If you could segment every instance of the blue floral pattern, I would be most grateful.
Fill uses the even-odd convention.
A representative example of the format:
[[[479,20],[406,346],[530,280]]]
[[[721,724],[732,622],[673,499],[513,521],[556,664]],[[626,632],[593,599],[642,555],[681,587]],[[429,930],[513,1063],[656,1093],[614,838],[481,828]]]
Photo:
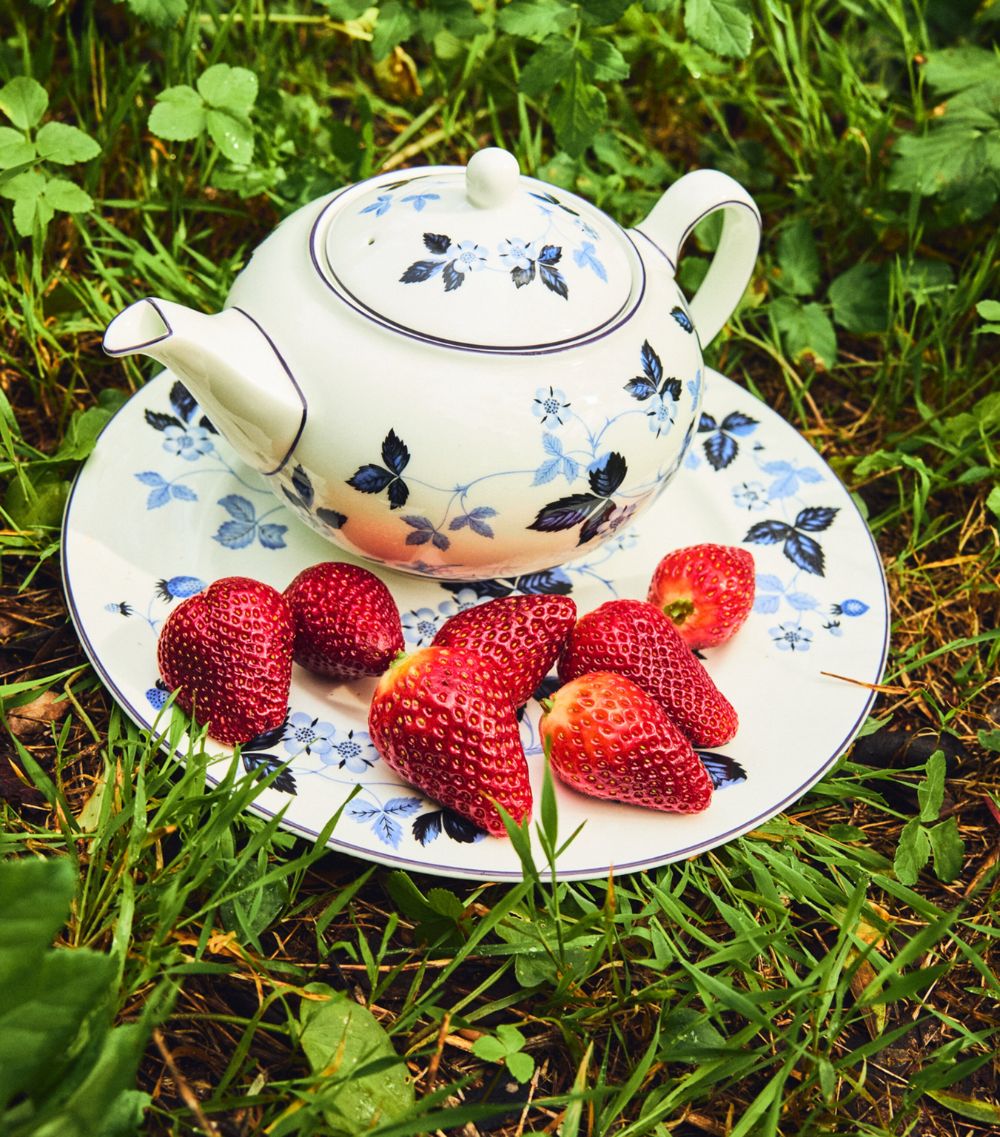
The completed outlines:
[[[767,620],[766,634],[777,651],[800,657],[808,654],[820,632],[842,637],[846,622],[863,617],[872,608],[869,602],[853,597],[824,598],[816,589],[827,572],[826,534],[835,527],[840,508],[813,502],[813,489],[823,486],[826,476],[816,464],[769,458],[765,445],[751,441],[759,422],[744,412],[735,410],[718,418],[704,409],[697,429],[702,438],[701,455],[692,449],[684,462],[694,469],[705,463],[714,474],[740,475],[729,488],[729,497],[735,509],[752,514],[770,514],[746,526],[742,541],[755,548],[757,571],[753,614]],[[768,548],[780,553],[782,564],[761,568]]]
[[[599,233],[580,217],[579,213],[550,194],[532,193],[542,219],[542,229],[528,236],[518,234],[502,238],[493,249],[473,237],[464,235],[457,239],[443,233],[427,231],[421,235],[425,254],[411,262],[398,279],[403,284],[418,284],[440,279],[444,292],[450,293],[462,288],[470,276],[485,272],[504,272],[518,291],[537,281],[556,296],[568,300],[569,284],[563,273],[564,253],[567,237],[573,242],[568,259],[573,266],[607,284],[609,274],[598,253]],[[432,192],[397,194],[412,181],[402,180],[382,187],[382,192],[358,212],[380,219],[397,205],[410,207],[417,212],[433,212],[433,203],[440,200],[440,195]]]

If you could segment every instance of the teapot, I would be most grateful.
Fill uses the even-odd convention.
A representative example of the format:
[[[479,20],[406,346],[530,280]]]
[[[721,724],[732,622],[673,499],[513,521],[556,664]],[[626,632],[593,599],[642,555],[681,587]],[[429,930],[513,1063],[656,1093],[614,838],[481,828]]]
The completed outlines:
[[[334,192],[291,213],[261,244],[235,279],[221,313],[207,315],[158,297],[136,301],[110,321],[102,346],[112,356],[148,354],[179,378],[240,457],[259,472],[284,504],[334,545],[375,564],[442,579],[471,581],[543,571],[589,552],[630,524],[662,493],[680,466],[698,421],[703,388],[702,346],[714,338],[739,302],[753,270],[760,242],[760,215],[750,195],[730,177],[716,170],[689,171],[669,187],[641,224],[627,231],[578,195],[522,174],[512,153],[489,147],[474,154],[466,166],[432,166],[385,173]],[[705,278],[689,302],[674,281],[681,245],[698,222],[717,210],[724,214],[721,237]]]

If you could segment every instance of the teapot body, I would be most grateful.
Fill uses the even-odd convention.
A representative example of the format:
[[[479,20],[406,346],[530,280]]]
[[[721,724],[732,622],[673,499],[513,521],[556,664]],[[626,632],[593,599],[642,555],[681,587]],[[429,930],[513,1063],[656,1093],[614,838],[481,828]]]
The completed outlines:
[[[456,580],[519,576],[564,563],[623,533],[666,487],[682,461],[698,420],[702,390],[702,359],[697,333],[667,256],[637,231],[625,235],[636,257],[638,284],[616,318],[594,333],[567,344],[512,349],[485,348],[410,334],[360,310],[337,292],[315,263],[323,219],[336,194],[293,213],[259,248],[234,283],[227,302],[261,326],[302,396],[304,412],[300,435],[281,466],[266,475],[277,497],[315,530],[348,552],[399,570]],[[437,284],[441,304],[450,298]]]

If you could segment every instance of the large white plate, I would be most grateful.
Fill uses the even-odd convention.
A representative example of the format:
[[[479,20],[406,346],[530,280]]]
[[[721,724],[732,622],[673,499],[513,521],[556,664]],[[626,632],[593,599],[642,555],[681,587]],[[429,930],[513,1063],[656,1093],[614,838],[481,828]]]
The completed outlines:
[[[683,470],[635,527],[561,570],[465,587],[378,569],[399,604],[408,646],[426,643],[443,620],[462,605],[517,590],[571,592],[581,614],[614,597],[643,597],[657,560],[671,548],[707,540],[742,545],[753,552],[758,569],[756,610],[733,642],[704,653],[707,668],[741,715],[737,738],[708,761],[719,786],[707,811],[684,817],[588,799],[558,787],[560,836],[585,826],[557,863],[562,878],[592,878],[644,869],[700,853],[746,832],[790,805],[829,770],[865,720],[885,663],[889,621],[884,575],[871,534],[842,483],[800,434],[746,391],[717,373],[710,372],[702,417]],[[179,600],[223,575],[251,575],[281,589],[305,566],[327,559],[350,559],[303,525],[202,421],[167,371],[137,393],[110,422],[76,480],[66,513],[63,536],[63,579],[72,617],[91,662],[120,705],[140,727],[151,727],[166,696],[157,677],[155,650],[159,627]],[[367,708],[375,680],[333,686],[295,667],[287,727],[243,750],[246,769],[286,766],[272,786],[261,790],[254,808],[267,816],[284,809],[282,825],[305,836],[316,836],[357,785],[330,841],[332,847],[368,860],[445,876],[499,880],[521,879],[521,866],[508,840],[484,837],[397,778],[378,757],[367,734]],[[536,732],[540,707],[532,700],[521,722],[536,793],[544,766]]]

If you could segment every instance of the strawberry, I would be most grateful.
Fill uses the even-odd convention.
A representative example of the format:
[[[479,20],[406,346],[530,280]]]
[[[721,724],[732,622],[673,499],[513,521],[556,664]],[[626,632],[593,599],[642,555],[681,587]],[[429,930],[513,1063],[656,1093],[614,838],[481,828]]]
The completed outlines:
[[[661,559],[652,576],[647,599],[658,606],[674,623],[686,643],[693,649],[717,646],[729,640],[744,623],[753,605],[755,590],[755,567],[752,555],[743,548],[711,543],[704,543],[675,550]]]
[[[518,708],[529,699],[555,662],[576,620],[576,605],[569,596],[534,594],[500,597],[461,611],[447,619],[432,640],[436,646],[459,646],[473,650],[495,662],[509,689],[513,705]]]
[[[559,661],[559,676],[565,683],[590,671],[612,671],[632,680],[654,699],[694,745],[709,747],[723,744],[733,738],[738,726],[737,714],[664,612],[648,602],[631,599],[607,601],[578,620]]]
[[[208,727],[208,733],[219,741],[233,746],[281,725],[287,713],[291,677],[294,628],[291,614],[281,594],[269,585],[249,578],[233,576],[219,579],[203,591],[184,600],[166,619],[159,635],[157,653],[159,670],[166,687],[177,690],[176,705]]]
[[[319,675],[335,680],[349,680],[382,674],[391,662],[404,648],[400,613],[386,584],[366,568],[343,562],[323,562],[305,569],[296,576],[283,593],[295,621],[294,659],[301,666]]]
[[[493,663],[466,648],[429,646],[397,659],[379,680],[369,711],[369,732],[375,746],[392,770],[432,798],[460,814],[496,837],[507,833],[494,801],[500,805],[518,822],[531,815],[532,795],[518,724],[506,684]]]
[[[587,795],[672,812],[691,813],[701,811],[710,803],[713,789],[711,778],[683,733],[674,725],[660,706],[634,682],[611,672],[588,672],[572,680],[543,702],[544,713],[539,725],[542,741],[548,746],[553,774],[572,787]]]

